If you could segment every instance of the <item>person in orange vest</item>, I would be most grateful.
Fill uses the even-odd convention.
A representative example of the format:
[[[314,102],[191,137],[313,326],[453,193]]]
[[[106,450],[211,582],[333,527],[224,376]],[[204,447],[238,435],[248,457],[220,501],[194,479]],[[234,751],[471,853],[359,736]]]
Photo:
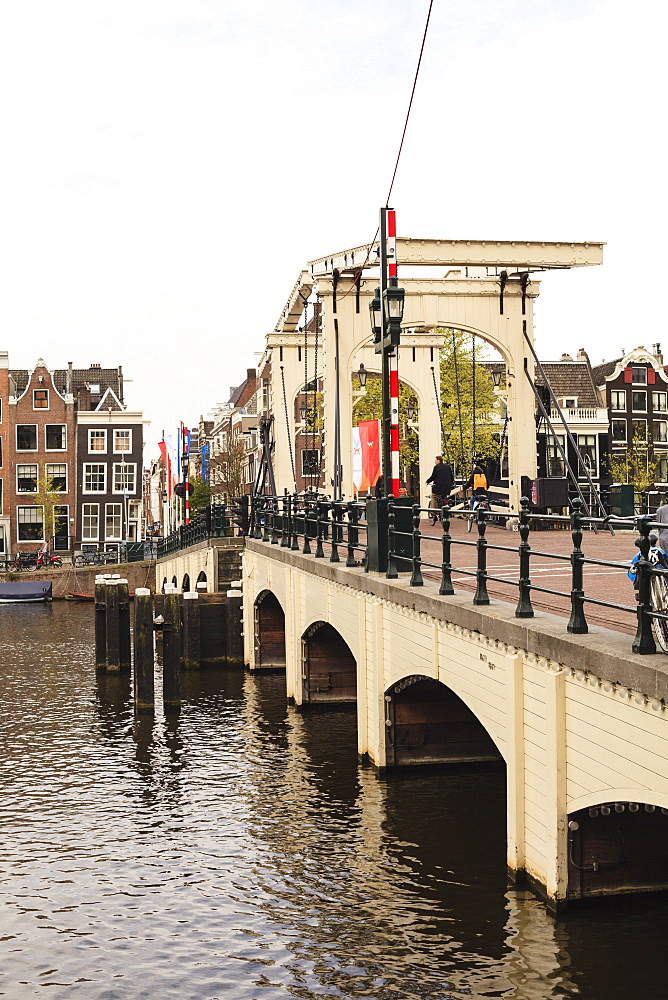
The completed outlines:
[[[472,489],[472,494],[469,504],[469,508],[473,509],[479,500],[486,497],[488,486],[488,481],[483,467],[477,462],[474,468],[472,474],[464,485],[463,489]]]

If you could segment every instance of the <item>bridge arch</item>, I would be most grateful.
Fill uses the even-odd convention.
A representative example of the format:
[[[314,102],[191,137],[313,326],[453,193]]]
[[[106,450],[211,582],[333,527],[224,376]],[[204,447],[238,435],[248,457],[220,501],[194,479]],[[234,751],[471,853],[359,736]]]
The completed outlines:
[[[322,621],[315,621],[302,634],[301,646],[302,678],[302,692],[303,704],[321,703],[328,704],[353,703],[357,700],[357,662],[350,647],[342,635],[329,623]]]
[[[185,573],[182,582],[181,590],[185,593],[190,591],[190,577],[188,573]]]
[[[265,589],[258,594],[254,603],[254,625],[255,667],[265,669],[285,669],[286,663],[285,628],[285,615],[283,607],[276,596],[271,590]]]
[[[610,789],[605,792],[581,797],[575,810],[570,804],[567,829],[567,882],[566,897],[569,901],[602,896],[668,891],[668,795],[654,793],[647,789]],[[652,800],[661,799],[661,806]],[[586,799],[593,800],[586,804],[581,803]]]
[[[460,696],[443,682],[420,674],[406,677],[392,684],[385,694],[386,761],[389,768],[413,764],[458,763],[491,763],[503,761],[503,755],[486,727]]]

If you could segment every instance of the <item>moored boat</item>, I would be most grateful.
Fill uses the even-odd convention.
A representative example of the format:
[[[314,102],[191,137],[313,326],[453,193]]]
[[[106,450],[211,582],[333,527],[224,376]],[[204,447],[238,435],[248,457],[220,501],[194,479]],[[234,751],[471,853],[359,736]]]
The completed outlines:
[[[42,603],[52,600],[52,581],[35,581],[25,582],[3,581],[0,584],[0,603]]]

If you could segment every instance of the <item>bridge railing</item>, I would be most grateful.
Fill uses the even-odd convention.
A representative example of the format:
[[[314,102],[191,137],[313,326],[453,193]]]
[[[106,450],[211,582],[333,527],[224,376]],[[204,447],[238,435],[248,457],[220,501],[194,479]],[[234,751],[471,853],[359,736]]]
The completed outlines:
[[[575,498],[570,515],[538,515],[531,512],[530,500],[522,499],[520,512],[450,510],[446,505],[438,514],[442,527],[440,559],[437,563],[424,557],[422,543],[438,541],[437,536],[421,531],[426,517],[435,517],[434,510],[388,498],[386,538],[387,548],[386,577],[395,580],[401,571],[410,573],[410,586],[422,586],[424,568],[436,570],[440,577],[439,593],[444,596],[454,595],[453,574],[476,580],[472,603],[477,606],[489,605],[488,582],[493,582],[517,588],[516,618],[533,618],[532,593],[565,599],[571,606],[566,630],[575,635],[589,632],[585,606],[592,605],[636,616],[637,625],[632,650],[638,654],[656,653],[655,635],[663,649],[668,653],[668,588],[662,584],[668,570],[650,560],[650,532],[665,527],[647,515],[624,518],[596,518],[583,515],[581,501]],[[345,557],[345,566],[370,568],[370,529],[369,510],[363,501],[335,501],[317,494],[290,494],[251,499],[249,536],[277,545],[337,563]],[[583,532],[606,530],[612,519],[617,527],[637,530],[636,604],[626,604],[603,599],[585,591],[585,566],[610,567],[626,574],[630,563],[588,556],[582,550]],[[570,565],[570,588],[559,589],[532,582],[530,574],[533,557]],[[568,554],[532,548],[534,529],[547,527],[570,529],[572,548]],[[504,544],[487,538],[487,527],[491,519],[517,528],[519,543]],[[515,566],[503,567],[514,574],[501,576],[489,571],[488,552],[511,553],[518,558]],[[475,526],[475,538],[463,538],[452,534],[452,523],[457,520],[465,521],[470,530]],[[475,551],[475,569],[453,558],[453,552],[469,552]]]
[[[176,553],[191,546],[215,537],[232,537],[235,533],[235,524],[232,517],[232,513],[227,505],[223,503],[209,504],[203,511],[192,519],[189,524],[180,526],[164,538],[157,538],[157,559],[162,558]]]

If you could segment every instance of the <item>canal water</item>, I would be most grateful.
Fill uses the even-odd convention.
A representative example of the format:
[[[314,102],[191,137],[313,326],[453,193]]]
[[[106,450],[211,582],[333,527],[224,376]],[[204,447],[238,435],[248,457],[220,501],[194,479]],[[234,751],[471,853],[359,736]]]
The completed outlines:
[[[0,855],[1,926],[0,996],[16,1000],[38,997],[96,1000],[223,1000],[278,1000],[322,997],[393,1000],[507,997],[516,1000],[626,1000],[631,994],[649,1000],[666,996],[663,944],[668,934],[668,902],[654,900],[586,908],[555,922],[529,893],[508,890],[505,878],[505,788],[503,772],[413,773],[382,781],[356,761],[356,715],[343,712],[300,713],[286,705],[283,676],[214,670],[186,675],[179,716],[134,719],[128,678],[96,677],[92,662],[92,607],[55,603],[44,607],[0,606],[0,738],[2,851]]]

